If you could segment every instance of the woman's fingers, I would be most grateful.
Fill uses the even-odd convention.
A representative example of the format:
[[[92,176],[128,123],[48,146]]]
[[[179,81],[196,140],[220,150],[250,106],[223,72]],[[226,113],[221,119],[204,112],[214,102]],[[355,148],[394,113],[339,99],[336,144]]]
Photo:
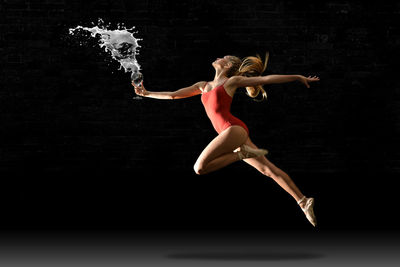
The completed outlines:
[[[318,81],[319,79],[319,77],[315,76],[309,76],[307,77],[308,81]]]
[[[137,85],[133,82],[131,83],[134,87],[135,93],[139,95],[144,95],[145,90],[143,85],[143,81],[141,81],[141,84],[139,86]]]
[[[131,84],[136,88],[145,87],[143,85],[143,81],[141,81],[141,84],[139,86],[137,85],[132,81]]]
[[[141,95],[143,92],[144,91],[140,88],[136,86],[135,85],[135,89],[134,89],[136,94]]]
[[[299,76],[301,77],[300,81],[308,88],[310,88],[309,82],[312,82],[319,81],[319,77],[315,76],[311,76],[311,75],[307,77],[303,76]]]

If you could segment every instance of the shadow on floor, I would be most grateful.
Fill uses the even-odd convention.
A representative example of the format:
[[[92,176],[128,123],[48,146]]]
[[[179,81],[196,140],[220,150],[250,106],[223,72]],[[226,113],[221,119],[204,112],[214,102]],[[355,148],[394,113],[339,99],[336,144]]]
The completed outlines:
[[[273,261],[296,260],[307,260],[318,259],[326,256],[321,254],[316,253],[298,252],[273,252],[251,253],[229,252],[201,252],[199,253],[176,253],[167,255],[166,257],[172,259],[187,259],[210,260],[242,260],[265,261]]]

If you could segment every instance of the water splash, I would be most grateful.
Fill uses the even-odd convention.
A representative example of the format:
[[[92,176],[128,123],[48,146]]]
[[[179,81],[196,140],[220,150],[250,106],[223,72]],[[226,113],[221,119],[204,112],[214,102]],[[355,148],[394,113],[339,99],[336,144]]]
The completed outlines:
[[[119,62],[120,66],[119,70],[123,69],[127,72],[131,72],[131,80],[137,85],[139,85],[143,79],[142,73],[140,72],[141,68],[136,59],[136,55],[138,55],[138,47],[139,49],[138,41],[142,40],[134,37],[133,34],[138,32],[131,32],[135,27],[127,29],[123,24],[118,24],[118,30],[111,30],[104,26],[104,21],[100,18],[98,21],[98,26],[90,27],[77,26],[77,27],[69,29],[69,34],[74,35],[78,32],[85,31],[90,32],[92,37],[100,37],[99,43],[100,47],[105,49],[105,51],[111,53],[112,59],[113,59]]]

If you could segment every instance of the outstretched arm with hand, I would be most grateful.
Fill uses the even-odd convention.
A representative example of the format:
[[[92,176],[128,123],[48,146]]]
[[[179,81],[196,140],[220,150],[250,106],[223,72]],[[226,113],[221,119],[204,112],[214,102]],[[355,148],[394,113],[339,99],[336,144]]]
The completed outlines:
[[[185,98],[201,94],[201,89],[200,91],[201,86],[203,86],[205,82],[200,82],[196,83],[191,86],[187,87],[174,91],[167,91],[161,92],[147,91],[144,86],[142,81],[140,86],[135,85],[132,81],[132,84],[135,89],[135,93],[140,96],[153,98],[158,99],[164,99],[171,100]]]

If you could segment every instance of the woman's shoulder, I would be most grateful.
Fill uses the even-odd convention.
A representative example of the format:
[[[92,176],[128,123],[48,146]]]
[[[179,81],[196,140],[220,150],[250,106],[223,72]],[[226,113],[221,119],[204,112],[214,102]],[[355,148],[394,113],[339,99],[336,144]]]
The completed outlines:
[[[204,92],[204,90],[206,86],[209,82],[207,81],[200,81],[195,84],[199,89],[201,92]]]
[[[243,79],[243,76],[233,76],[229,77],[225,84],[227,84],[227,86],[234,85],[236,85],[239,81]]]
[[[196,82],[194,85],[194,86],[198,86],[200,89],[200,87],[204,87],[208,82],[209,81],[198,81],[200,82]]]
[[[239,79],[242,77],[240,76],[233,76],[229,78],[228,79],[224,84],[224,87],[226,91],[232,98],[236,91],[236,89],[239,87],[237,86]]]
[[[241,76],[231,76],[233,77],[229,77],[224,84],[225,88],[230,88],[235,89],[237,88],[239,83],[243,77]]]

